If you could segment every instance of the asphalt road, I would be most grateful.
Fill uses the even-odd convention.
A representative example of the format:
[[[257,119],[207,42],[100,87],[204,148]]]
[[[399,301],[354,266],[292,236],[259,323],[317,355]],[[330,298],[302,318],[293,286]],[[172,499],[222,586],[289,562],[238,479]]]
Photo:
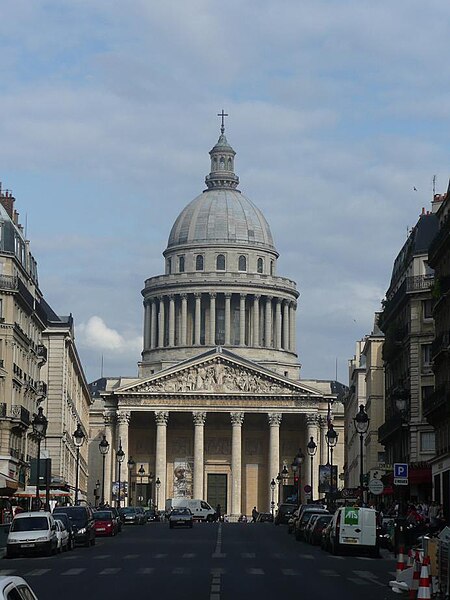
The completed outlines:
[[[282,527],[276,527],[269,523],[255,524],[196,524],[193,529],[170,529],[165,523],[150,523],[144,526],[127,526],[116,538],[99,538],[93,548],[79,548],[55,557],[4,559],[0,562],[0,574],[20,575],[28,581],[40,600],[127,600],[142,599],[223,600],[309,598],[313,600],[361,600],[376,600],[393,599],[388,583],[393,577],[395,562],[392,555],[384,553],[381,559],[351,556],[335,557],[315,547],[297,541]]]

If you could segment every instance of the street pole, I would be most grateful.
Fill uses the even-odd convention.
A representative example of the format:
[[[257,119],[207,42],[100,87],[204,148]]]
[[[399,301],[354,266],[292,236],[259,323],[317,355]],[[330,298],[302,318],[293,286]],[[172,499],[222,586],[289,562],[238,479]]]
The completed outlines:
[[[38,441],[37,453],[36,480],[36,500],[35,504],[36,504],[35,508],[36,510],[40,510],[40,500],[39,489],[40,467],[40,458],[41,438],[39,434]]]
[[[311,503],[313,503],[313,456],[312,454],[310,458],[311,462],[311,480],[310,484],[311,490],[310,494],[311,496],[310,501],[311,499]]]
[[[363,433],[361,433],[360,436],[360,494],[361,506],[363,506],[364,502],[364,478],[363,457],[363,450],[364,444],[363,437]]]
[[[105,461],[106,457],[104,454],[102,457],[102,490],[100,506],[103,507],[105,503],[104,486],[105,488]]]
[[[77,445],[76,456],[76,470],[75,491],[75,505],[79,504],[78,503],[78,495],[79,475],[79,461],[80,449]]]
[[[364,440],[364,434],[366,434],[368,430],[370,421],[368,414],[365,411],[365,407],[361,404],[359,408],[359,411],[353,419],[356,431],[360,434],[360,499],[361,507],[364,503],[364,469],[363,462]]]
[[[109,451],[109,444],[106,438],[106,435],[102,435],[104,436],[99,444],[99,449],[103,459],[102,466],[102,487],[101,504],[102,509],[105,502],[105,462],[106,456]]]
[[[307,445],[307,451],[310,456],[311,464],[311,479],[310,483],[311,489],[311,496],[310,500],[312,504],[313,500],[313,458],[317,450],[317,446],[314,441],[313,436],[311,436],[309,441]]]

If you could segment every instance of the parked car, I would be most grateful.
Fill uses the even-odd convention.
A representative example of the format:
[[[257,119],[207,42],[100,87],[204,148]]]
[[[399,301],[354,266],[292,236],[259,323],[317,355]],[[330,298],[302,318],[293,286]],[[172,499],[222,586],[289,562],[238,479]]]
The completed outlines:
[[[332,522],[332,518],[329,523],[326,525],[322,531],[322,535],[320,544],[322,549],[328,551],[330,551],[330,538]]]
[[[87,506],[72,506],[56,507],[53,512],[55,518],[58,514],[65,513],[72,519],[72,526],[75,533],[75,543],[86,547],[95,545],[95,532],[93,511],[91,507],[86,505]]]
[[[295,504],[282,503],[279,507],[275,517],[274,524],[277,526],[281,524],[287,524],[290,518],[293,514],[297,507]]]
[[[316,509],[306,510],[302,511],[295,523],[295,527],[294,531],[295,537],[297,541],[304,539],[304,532],[309,521],[312,516],[316,514],[329,514],[327,510],[323,508],[314,508]]]
[[[341,553],[345,550],[351,549],[368,552],[375,557],[379,557],[379,548],[377,512],[373,509],[361,507],[340,507],[333,516],[331,524],[330,539],[330,549],[333,554],[337,554]]]
[[[106,510],[110,510],[116,523],[116,525],[117,533],[122,531],[123,520],[122,517],[119,512],[119,508],[111,507]]]
[[[193,528],[193,515],[190,509],[181,507],[172,510],[169,516],[169,528],[171,529],[175,527],[186,527]]]
[[[296,509],[292,514],[288,521],[288,534],[289,534],[293,533],[295,526],[295,522],[298,517],[299,511],[299,509]]]
[[[58,551],[61,552],[67,551],[69,548],[69,535],[67,530],[64,524],[59,520],[55,519],[57,539],[58,539]]]
[[[312,545],[321,545],[323,531],[326,527],[332,520],[332,514],[328,515],[318,515],[313,527],[309,535],[309,540]]]
[[[120,509],[120,514],[122,515],[124,524],[144,524],[146,521],[145,516],[143,510],[139,510],[139,507],[125,507]]]
[[[95,511],[94,514],[95,523],[94,524],[95,532],[96,536],[115,536],[118,532],[118,526],[117,521],[111,510],[103,510],[99,511]]]
[[[146,516],[145,515],[144,508],[140,506],[136,507],[136,509],[138,517],[138,523],[142,525],[146,524],[147,522]]]
[[[72,522],[69,516],[65,513],[59,513],[54,515],[55,521],[61,521],[64,525],[68,533],[69,537],[69,550],[73,549],[75,545],[75,534],[72,526]]]
[[[274,516],[270,513],[259,513],[256,519],[256,522],[259,523],[264,523],[266,522],[273,523],[274,519]]]
[[[0,596],[1,600],[14,600],[18,599],[31,600],[39,600],[28,584],[23,578],[15,576],[0,576]]]
[[[17,514],[13,519],[7,539],[7,544],[6,557],[11,558],[22,554],[35,553],[47,555],[56,554],[58,548],[57,527],[51,512],[32,512],[26,512]]]
[[[308,521],[306,526],[304,530],[304,534],[303,535],[305,542],[310,543],[310,533],[315,524],[316,521],[319,515],[318,513],[313,513],[309,520]]]

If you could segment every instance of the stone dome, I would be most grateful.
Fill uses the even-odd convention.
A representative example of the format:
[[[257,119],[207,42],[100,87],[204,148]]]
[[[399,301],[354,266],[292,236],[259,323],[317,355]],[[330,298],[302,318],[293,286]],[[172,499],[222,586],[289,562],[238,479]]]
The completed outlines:
[[[234,162],[235,152],[226,139],[223,124],[218,142],[210,151],[211,163],[211,171],[205,180],[208,188],[185,207],[176,220],[169,235],[168,248],[189,244],[200,244],[219,245],[223,244],[244,245],[252,245],[275,251],[272,235],[268,223],[260,210],[245,196],[237,188],[240,179],[234,174]]]

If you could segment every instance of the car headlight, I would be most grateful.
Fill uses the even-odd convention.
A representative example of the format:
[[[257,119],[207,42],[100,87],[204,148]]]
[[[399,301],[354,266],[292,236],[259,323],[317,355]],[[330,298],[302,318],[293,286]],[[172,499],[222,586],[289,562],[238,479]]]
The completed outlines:
[[[78,529],[77,533],[80,534],[85,534],[87,530],[86,529],[85,527]]]

